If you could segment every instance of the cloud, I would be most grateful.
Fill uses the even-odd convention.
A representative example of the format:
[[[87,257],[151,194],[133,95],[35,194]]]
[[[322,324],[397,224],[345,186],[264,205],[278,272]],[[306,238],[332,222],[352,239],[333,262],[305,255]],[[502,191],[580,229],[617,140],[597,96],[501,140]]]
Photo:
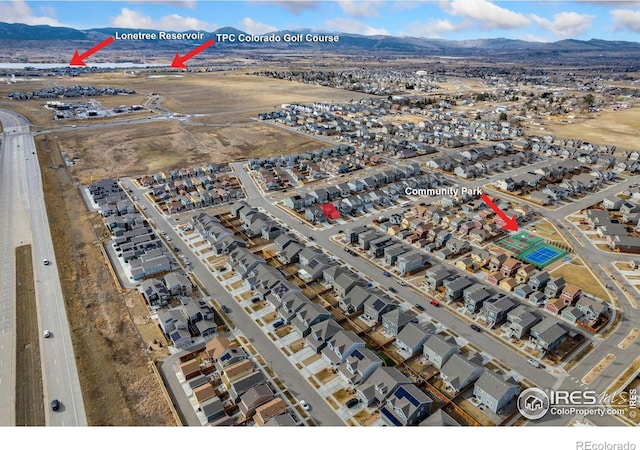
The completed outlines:
[[[621,9],[618,9],[610,11],[615,31],[621,31],[626,30],[631,31],[636,33],[640,33],[640,10]]]
[[[409,24],[406,28],[406,34],[410,36],[420,37],[435,38],[441,37],[444,34],[450,33],[455,31],[459,31],[463,29],[468,28],[469,24],[464,22],[454,23],[446,19],[438,19],[436,20],[432,20],[426,23],[416,22]]]
[[[23,0],[14,0],[9,2],[4,1],[0,2],[0,17],[3,22],[12,23],[21,23],[29,25],[40,25],[65,26],[56,19],[50,16],[52,9],[41,9],[41,11],[48,15],[42,16],[37,16],[33,15],[33,11],[29,5]]]
[[[361,18],[368,17],[378,17],[378,9],[382,6],[382,2],[378,1],[347,0],[338,0],[339,5],[348,16]]]
[[[551,41],[547,38],[540,36],[535,35],[528,33],[524,33],[526,34],[519,35],[518,38],[519,39],[530,42],[540,42],[542,43],[549,42]]]
[[[317,0],[277,0],[270,3],[281,6],[293,14],[297,15],[307,10],[312,10],[316,9],[320,6]]]
[[[325,20],[325,26],[332,30],[348,33],[366,35],[387,35],[391,34],[385,29],[381,28],[375,28],[359,21],[343,18],[337,18],[333,19]]]
[[[129,3],[152,3],[169,4],[190,9],[196,9],[196,0],[128,0]]]
[[[575,12],[561,12],[553,16],[553,21],[533,14],[531,14],[532,20],[542,28],[551,32],[556,36],[565,37],[573,37],[581,34],[588,30],[591,26],[591,21],[597,16],[586,14],[579,14]]]
[[[461,16],[476,23],[476,25],[484,29],[512,29],[521,28],[530,25],[530,20],[522,14],[506,9],[486,0],[452,0],[450,1],[443,1],[440,3],[441,9],[450,14],[456,16]]]
[[[259,22],[253,20],[253,19],[246,17],[239,23],[239,28],[247,33],[252,34],[263,34],[278,31],[278,28]]]
[[[143,29],[155,29],[171,31],[203,30],[208,31],[214,31],[220,27],[217,25],[208,23],[192,17],[185,17],[175,14],[164,16],[157,21],[136,11],[126,8],[122,8],[118,16],[110,18],[111,24],[117,27]]]

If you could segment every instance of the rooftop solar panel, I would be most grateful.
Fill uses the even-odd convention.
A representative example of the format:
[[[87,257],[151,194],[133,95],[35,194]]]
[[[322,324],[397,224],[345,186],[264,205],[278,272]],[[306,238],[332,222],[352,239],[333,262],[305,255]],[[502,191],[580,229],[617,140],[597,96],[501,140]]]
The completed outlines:
[[[420,403],[419,401],[408,392],[401,385],[396,391],[394,395],[398,398],[400,399],[402,398],[406,398],[413,406],[417,407]]]

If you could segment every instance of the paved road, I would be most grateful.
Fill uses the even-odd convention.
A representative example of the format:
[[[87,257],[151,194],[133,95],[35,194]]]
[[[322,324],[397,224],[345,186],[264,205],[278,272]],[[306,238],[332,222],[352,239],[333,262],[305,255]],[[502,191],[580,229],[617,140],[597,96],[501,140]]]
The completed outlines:
[[[57,426],[87,425],[82,396],[55,257],[44,200],[41,176],[29,123],[24,117],[9,111],[0,110],[4,133],[0,171],[2,189],[0,193],[0,215],[0,234],[3,238],[1,249],[1,271],[3,285],[2,322],[2,333],[8,337],[2,341],[0,376],[3,380],[0,386],[0,424],[10,425],[16,423],[13,411],[15,399],[13,392],[8,392],[15,384],[15,334],[13,328],[16,318],[13,310],[15,286],[13,248],[21,244],[31,244],[33,253],[35,285],[40,336],[45,329],[52,331],[52,337],[48,339],[40,338],[46,423]],[[59,412],[52,412],[48,404],[54,397],[62,402]],[[52,262],[47,267],[42,263],[45,258]]]
[[[474,343],[494,357],[506,362],[511,368],[535,382],[538,386],[575,391],[589,389],[604,392],[640,352],[640,342],[636,341],[625,350],[621,350],[617,346],[633,327],[640,323],[640,311],[630,308],[628,302],[622,300],[623,316],[622,321],[607,339],[593,339],[596,348],[590,355],[574,366],[569,374],[561,374],[557,377],[543,370],[535,368],[526,362],[526,358],[485,334],[478,334],[470,330],[467,323],[443,309],[432,308],[428,309],[430,315],[468,340]],[[312,231],[315,243],[331,252],[366,276],[386,288],[393,286],[398,290],[400,297],[412,304],[420,303],[425,304],[425,298],[412,289],[398,285],[391,279],[380,276],[380,269],[363,262],[361,258],[347,254],[329,238],[339,230],[365,223],[370,218],[361,218],[351,221],[345,226],[338,226],[330,230]],[[242,162],[232,164],[248,194],[248,203],[255,207],[261,207],[280,219],[291,229],[299,229],[305,236],[308,232],[307,227],[271,203],[272,194],[263,195],[257,188],[245,170]],[[602,200],[604,197],[618,192],[636,180],[628,180],[607,190],[588,197],[556,211],[548,211],[542,208],[534,208],[543,216],[559,222],[570,214]],[[619,255],[606,254],[591,244],[586,251],[568,234],[571,243],[580,253],[592,263],[608,264],[612,259],[619,259]],[[589,385],[582,384],[580,380],[608,353],[616,354],[616,360],[610,365]],[[547,417],[545,421],[537,421],[538,425],[565,425],[569,418],[565,416]],[[591,417],[593,422],[599,425],[621,425],[614,417]],[[547,159],[535,164],[515,169],[509,175],[522,173],[547,164]],[[482,187],[486,180],[481,179],[469,182],[454,181],[469,187]],[[621,291],[616,286],[614,292],[619,298],[623,298]],[[402,211],[403,207],[399,206],[386,213]]]
[[[269,362],[273,370],[285,384],[287,388],[296,398],[305,400],[312,406],[311,413],[316,422],[321,425],[332,426],[346,425],[343,421],[283,354],[279,348],[269,339],[242,307],[236,302],[199,259],[182,241],[180,237],[169,225],[174,225],[158,212],[143,194],[144,190],[137,189],[130,179],[120,179],[124,186],[133,190],[134,194],[138,196],[138,202],[147,207],[145,213],[154,221],[157,228],[167,231],[167,235],[172,238],[172,244],[179,246],[192,263],[191,271],[200,281],[219,305],[225,305],[231,309],[230,318],[245,335],[265,361]]]

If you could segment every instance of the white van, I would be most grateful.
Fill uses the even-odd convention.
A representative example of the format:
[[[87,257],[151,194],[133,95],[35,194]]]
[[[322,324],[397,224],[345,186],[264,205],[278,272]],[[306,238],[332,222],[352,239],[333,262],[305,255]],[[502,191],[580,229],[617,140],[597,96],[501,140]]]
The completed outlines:
[[[533,366],[537,368],[541,367],[540,366],[540,362],[536,360],[532,359],[528,359],[527,362]]]

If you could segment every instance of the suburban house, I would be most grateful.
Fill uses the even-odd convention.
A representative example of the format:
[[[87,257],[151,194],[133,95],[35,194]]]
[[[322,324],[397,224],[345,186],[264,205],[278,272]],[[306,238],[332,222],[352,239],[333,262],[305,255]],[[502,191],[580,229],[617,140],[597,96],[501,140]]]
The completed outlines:
[[[551,279],[550,275],[545,271],[544,271],[530,277],[527,283],[535,290],[543,290]]]
[[[381,321],[383,315],[388,312],[397,308],[399,306],[393,300],[386,296],[378,297],[380,296],[372,296],[365,301],[363,317],[368,320],[375,322]]]
[[[342,330],[342,328],[334,319],[328,319],[311,326],[311,331],[306,337],[307,344],[314,349],[316,353],[320,352],[327,344],[327,341],[331,338],[338,332]]]
[[[434,334],[427,339],[423,346],[423,354],[429,362],[439,369],[447,362],[452,355],[459,352],[459,347],[452,337],[443,338],[441,335]]]
[[[443,282],[455,273],[442,265],[435,265],[426,271],[425,278],[425,282],[430,290],[436,291],[439,287],[443,286]]]
[[[375,403],[382,405],[386,402],[387,398],[400,386],[405,385],[411,385],[412,383],[408,378],[395,368],[391,367],[382,366],[375,369],[366,381],[357,386],[356,390],[357,396],[366,406],[371,406]]]
[[[539,322],[542,318],[530,308],[524,305],[519,305],[507,313],[507,321],[510,332],[510,336],[520,339],[527,335],[532,327]]]
[[[253,416],[258,407],[270,401],[274,398],[274,394],[268,386],[262,384],[248,389],[240,398],[238,405],[243,418],[247,419]]]
[[[357,385],[367,380],[368,378],[377,368],[382,366],[382,360],[371,350],[367,348],[358,348],[353,351],[346,359],[339,369],[340,375],[348,382],[352,385]]]
[[[430,414],[432,402],[431,398],[413,384],[403,385],[396,388],[394,392],[388,397],[385,405],[381,410],[381,416],[385,422],[392,426],[399,426],[416,425]]]
[[[254,417],[255,423],[259,426],[264,426],[267,421],[274,417],[285,413],[288,407],[286,402],[282,398],[278,397],[256,408]]]
[[[459,276],[457,277],[452,277],[444,280],[443,285],[445,289],[445,298],[449,301],[455,301],[460,299],[463,297],[463,293],[465,289],[474,284],[472,280],[466,276]]]
[[[531,328],[530,333],[530,338],[535,344],[538,349],[541,349],[547,352],[551,351],[560,345],[565,339],[568,333],[566,329],[557,321],[551,317],[547,317]]]
[[[488,328],[491,328],[501,323],[506,319],[507,313],[516,307],[519,304],[505,295],[498,294],[487,301],[486,300],[483,307]],[[491,300],[496,299],[495,302]]]
[[[434,334],[436,330],[435,326],[430,323],[426,324],[422,324],[411,322],[406,325],[397,335],[394,344],[396,347],[412,356],[422,351],[423,345],[430,335]]]
[[[548,282],[545,288],[544,292],[547,298],[557,298],[560,294],[564,288],[566,284],[565,280],[561,277],[555,277]]]
[[[382,326],[386,334],[393,336],[395,336],[409,323],[417,320],[415,316],[398,308],[392,310],[387,312],[382,315]]]
[[[479,378],[484,370],[482,358],[480,354],[471,352],[466,354],[453,354],[449,359],[442,367],[440,373],[440,377],[444,382],[447,388],[457,393],[459,392]]]
[[[475,383],[473,393],[476,398],[492,412],[497,413],[520,393],[520,387],[514,379],[510,376],[497,372],[486,370]]]
[[[323,358],[329,363],[335,366],[342,364],[354,350],[364,348],[366,344],[353,331],[347,330],[341,330],[328,340],[326,346],[321,351]]]

